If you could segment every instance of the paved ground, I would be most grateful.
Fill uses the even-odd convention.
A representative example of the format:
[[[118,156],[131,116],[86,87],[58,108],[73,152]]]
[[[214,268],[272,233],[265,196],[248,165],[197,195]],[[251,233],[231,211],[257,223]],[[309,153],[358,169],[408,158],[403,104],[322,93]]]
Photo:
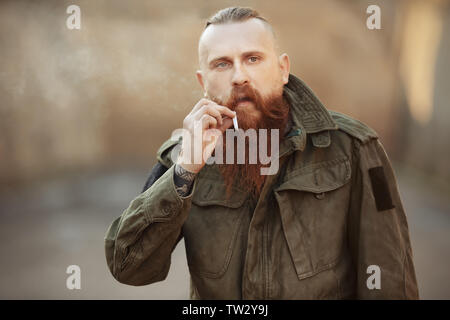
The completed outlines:
[[[17,193],[0,195],[0,253],[1,257],[0,290],[1,299],[188,299],[189,281],[183,243],[179,244],[173,255],[170,273],[165,281],[144,287],[133,287],[120,284],[114,280],[107,269],[104,256],[103,237],[109,223],[125,209],[130,201],[139,193],[145,179],[146,171],[91,175],[85,174],[69,180],[56,180],[33,186]],[[449,194],[435,187],[414,171],[398,170],[399,184],[409,221],[417,275],[419,281],[421,297],[425,299],[439,298],[450,299],[449,273],[450,267],[450,201]],[[66,267],[73,264],[79,265],[81,269],[81,290],[67,290],[66,285]]]

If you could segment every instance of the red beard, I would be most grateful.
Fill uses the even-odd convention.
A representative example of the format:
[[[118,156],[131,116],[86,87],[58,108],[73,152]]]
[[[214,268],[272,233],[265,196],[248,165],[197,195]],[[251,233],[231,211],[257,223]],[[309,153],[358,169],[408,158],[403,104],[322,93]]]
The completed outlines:
[[[271,129],[279,129],[279,146],[281,143],[284,135],[284,131],[287,124],[289,112],[289,105],[282,94],[270,96],[264,100],[259,93],[250,86],[246,85],[241,87],[234,87],[231,94],[230,98],[225,102],[213,99],[216,103],[226,106],[232,110],[236,111],[239,128],[245,130],[252,128],[257,130],[260,129],[267,129],[267,145],[268,155],[270,158],[271,144]],[[233,185],[237,186],[245,192],[249,192],[256,196],[259,195],[264,184],[266,175],[261,175],[261,168],[271,164],[263,165],[258,156],[256,165],[249,163],[249,142],[246,138],[245,149],[245,164],[237,164],[237,143],[234,144],[234,158],[235,160],[233,164],[219,164],[218,166],[225,182],[227,197],[230,197]],[[259,117],[249,113],[243,108],[236,108],[237,104],[242,100],[251,101],[259,112]],[[226,159],[226,141],[224,133],[223,138],[223,159]],[[257,146],[259,146],[259,136],[257,132],[258,142]]]

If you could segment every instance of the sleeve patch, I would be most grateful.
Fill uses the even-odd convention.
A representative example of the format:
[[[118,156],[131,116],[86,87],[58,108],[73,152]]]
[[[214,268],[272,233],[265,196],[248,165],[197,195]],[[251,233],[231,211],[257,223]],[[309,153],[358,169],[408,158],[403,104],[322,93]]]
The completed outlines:
[[[379,166],[380,167],[375,167],[368,170],[371,182],[373,195],[374,195],[377,210],[382,211],[392,209],[396,207],[393,204],[391,195],[383,167]]]

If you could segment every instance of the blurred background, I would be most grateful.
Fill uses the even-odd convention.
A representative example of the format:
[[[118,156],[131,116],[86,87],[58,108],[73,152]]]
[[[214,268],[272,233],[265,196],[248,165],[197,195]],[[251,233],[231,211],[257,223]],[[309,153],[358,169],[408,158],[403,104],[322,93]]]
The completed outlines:
[[[207,18],[221,8],[236,5],[235,1],[103,0],[1,1],[0,8],[0,299],[184,299],[189,297],[189,280],[183,242],[174,251],[170,273],[166,281],[143,287],[130,287],[116,282],[109,273],[104,256],[103,237],[109,225],[141,191],[148,174],[155,161],[155,151],[174,129],[182,126],[182,120],[202,94],[195,78],[197,67],[197,42]],[[368,124],[378,132],[394,164],[400,190],[408,218],[420,296],[425,299],[450,299],[450,146],[450,1],[364,1],[339,0],[299,1],[279,0],[275,1],[239,1],[239,5],[254,7],[273,24],[283,50],[291,57],[291,72],[304,80],[328,108],[348,114]],[[67,290],[66,285],[66,267],[74,264],[81,267],[81,290]],[[76,3],[81,9],[81,30],[70,30],[66,27],[67,7]],[[366,8],[374,3],[381,8],[381,30],[368,30]]]

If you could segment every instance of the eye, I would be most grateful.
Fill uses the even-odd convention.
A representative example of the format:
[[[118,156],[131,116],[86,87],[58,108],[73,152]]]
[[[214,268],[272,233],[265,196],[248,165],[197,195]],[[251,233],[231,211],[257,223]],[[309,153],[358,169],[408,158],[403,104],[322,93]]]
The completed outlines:
[[[252,56],[248,58],[248,61],[251,63],[255,63],[259,61],[259,57],[256,56]]]
[[[225,68],[229,65],[228,64],[227,62],[220,62],[216,64],[215,67],[218,68]]]

